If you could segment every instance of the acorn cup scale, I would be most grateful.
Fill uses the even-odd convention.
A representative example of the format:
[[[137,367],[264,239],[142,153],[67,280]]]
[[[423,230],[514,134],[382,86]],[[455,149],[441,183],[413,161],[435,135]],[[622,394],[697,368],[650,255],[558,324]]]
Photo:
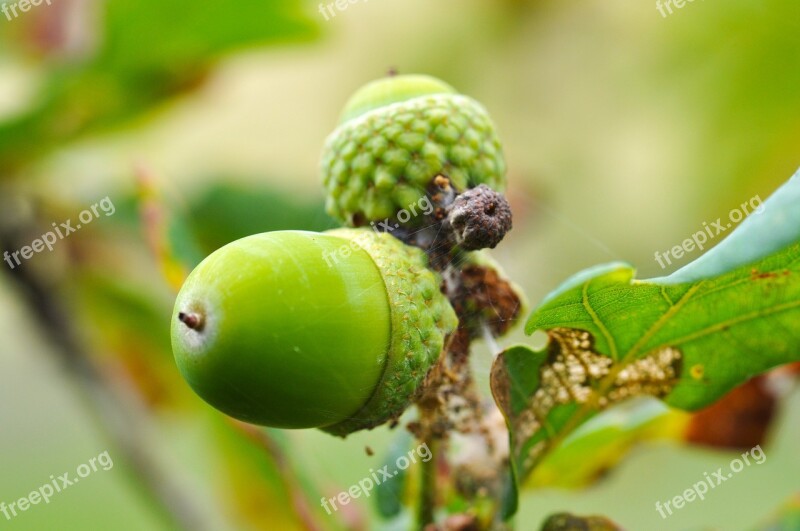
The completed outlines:
[[[341,437],[358,429],[371,428],[399,416],[415,396],[425,375],[440,354],[446,337],[457,324],[452,308],[439,290],[439,276],[427,269],[423,252],[406,246],[391,236],[366,230],[342,229],[325,233],[282,231],[255,235],[233,242],[211,254],[189,275],[176,300],[172,323],[172,347],[181,373],[198,395],[220,411],[245,422],[283,428],[322,428]]]

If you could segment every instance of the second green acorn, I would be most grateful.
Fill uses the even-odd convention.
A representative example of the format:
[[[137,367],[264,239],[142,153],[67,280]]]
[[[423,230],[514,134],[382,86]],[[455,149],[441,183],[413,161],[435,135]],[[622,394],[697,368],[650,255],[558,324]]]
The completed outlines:
[[[408,220],[398,219],[398,213],[419,202],[430,188],[432,180],[438,175],[446,176],[458,193],[483,183],[497,191],[504,190],[506,167],[500,143],[493,124],[485,108],[474,99],[459,94],[449,85],[435,78],[422,75],[405,75],[383,78],[368,84],[356,92],[345,106],[340,124],[328,138],[323,151],[321,165],[322,180],[327,192],[327,212],[349,226],[365,226],[372,222],[391,220],[399,226],[416,227],[424,222],[423,216],[410,216]]]

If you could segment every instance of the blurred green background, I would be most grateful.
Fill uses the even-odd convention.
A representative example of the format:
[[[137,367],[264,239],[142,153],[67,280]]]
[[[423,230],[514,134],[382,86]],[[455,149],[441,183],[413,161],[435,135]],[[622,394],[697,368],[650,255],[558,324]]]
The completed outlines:
[[[493,254],[535,303],[573,272],[604,261],[623,260],[636,265],[642,278],[664,274],[653,257],[757,194],[764,199],[800,166],[800,4],[795,0],[740,0],[693,2],[663,18],[652,2],[589,0],[582,2],[506,0],[361,0],[326,22],[315,3],[287,0],[200,5],[183,0],[55,0],[10,20],[0,14],[0,223],[5,249],[16,249],[108,195],[117,209],[14,270],[0,276],[0,499],[8,504],[107,449],[115,464],[9,521],[0,515],[0,529],[172,529],[177,525],[152,494],[154,484],[176,494],[197,529],[296,529],[301,525],[289,509],[296,489],[333,495],[375,469],[394,434],[385,428],[339,440],[316,431],[274,433],[267,446],[243,436],[186,389],[172,362],[167,333],[174,288],[164,279],[180,277],[180,262],[191,263],[228,241],[251,233],[282,228],[322,229],[333,225],[325,214],[317,169],[319,151],[345,100],[358,86],[393,69],[439,76],[489,108],[505,146],[516,227]],[[653,508],[656,501],[672,498],[737,454],[665,442],[641,445],[603,481],[583,492],[547,488],[523,493],[518,529],[535,529],[554,511],[604,514],[631,530],[753,530],[800,489],[800,395],[794,386],[769,431],[766,464],[742,472],[702,503],[692,503],[664,521]],[[373,505],[361,502],[336,518],[318,519],[323,529],[378,527]],[[480,345],[474,364],[485,389],[491,353]],[[278,455],[302,471],[297,485],[287,485]],[[141,481],[142,463],[158,463],[149,480]],[[503,345],[524,339],[519,329]],[[92,370],[75,360],[81,356],[92,361]],[[125,407],[108,405],[111,396]]]

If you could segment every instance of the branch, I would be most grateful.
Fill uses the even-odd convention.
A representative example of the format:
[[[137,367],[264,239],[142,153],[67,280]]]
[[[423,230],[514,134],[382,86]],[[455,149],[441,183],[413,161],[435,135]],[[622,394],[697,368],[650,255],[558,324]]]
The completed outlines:
[[[24,301],[44,333],[51,341],[54,353],[58,355],[67,377],[76,384],[82,398],[100,429],[124,457],[140,487],[143,494],[149,497],[159,510],[160,516],[172,526],[190,530],[203,530],[211,528],[199,504],[189,500],[175,480],[170,480],[162,466],[157,464],[154,453],[140,434],[146,430],[146,422],[138,407],[127,397],[116,391],[92,362],[88,354],[77,339],[67,314],[55,295],[55,290],[26,263],[13,269],[3,268],[7,275],[19,288]],[[0,243],[3,249],[17,249],[20,239],[17,235],[29,231],[0,226]]]

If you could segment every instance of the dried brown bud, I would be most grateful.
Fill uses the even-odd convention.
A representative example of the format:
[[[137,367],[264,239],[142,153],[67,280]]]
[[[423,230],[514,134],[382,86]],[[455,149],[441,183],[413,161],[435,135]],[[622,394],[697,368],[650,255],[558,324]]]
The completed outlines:
[[[494,248],[512,227],[512,215],[510,207],[504,196],[484,185],[480,185],[466,191],[457,197],[450,208],[447,220],[451,227],[457,245],[466,250],[476,250],[486,248]]]

